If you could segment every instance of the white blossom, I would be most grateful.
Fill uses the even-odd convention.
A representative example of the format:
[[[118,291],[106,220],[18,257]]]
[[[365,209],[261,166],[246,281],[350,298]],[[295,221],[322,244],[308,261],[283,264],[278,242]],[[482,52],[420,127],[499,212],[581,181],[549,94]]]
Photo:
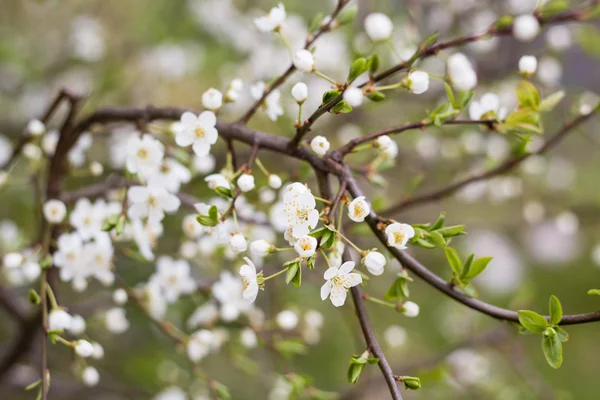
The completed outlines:
[[[44,123],[37,119],[33,119],[28,122],[28,123],[25,130],[30,135],[35,136],[39,136],[43,134],[46,130],[46,127]]]
[[[264,99],[263,106],[268,116],[272,121],[276,121],[279,116],[283,115],[284,112],[280,102],[281,94],[279,90],[275,89],[270,92],[268,96]],[[250,87],[250,92],[252,97],[256,100],[260,100],[264,93],[266,85],[264,82],[260,81]]]
[[[255,255],[260,257],[264,257],[271,253],[274,250],[275,246],[265,240],[257,240],[250,243],[250,251]]]
[[[371,210],[369,205],[364,196],[359,196],[351,201],[348,207],[348,215],[351,220],[355,222],[363,222],[365,218],[369,215]]]
[[[311,148],[317,155],[322,156],[324,156],[329,149],[330,148],[330,144],[328,140],[324,137],[322,136],[315,136],[311,141],[310,146],[311,144]]]
[[[216,165],[216,161],[213,155],[209,154],[202,156],[194,155],[192,162],[192,170],[197,173],[201,174],[205,174],[213,171]]]
[[[277,7],[273,7],[266,15],[254,19],[254,23],[258,30],[262,32],[270,32],[279,30],[282,26],[286,18],[286,13],[284,5],[280,2]]]
[[[203,107],[213,111],[218,110],[222,105],[223,101],[223,97],[222,93],[218,90],[214,88],[210,88],[202,94],[202,103]]]
[[[257,279],[257,275],[256,268],[254,264],[248,257],[244,257],[246,264],[243,264],[240,268],[239,273],[244,286],[243,294],[243,298],[250,303],[254,303],[256,299],[259,289],[259,285]]]
[[[105,314],[105,326],[111,333],[120,334],[128,330],[129,328],[129,322],[126,317],[124,308],[115,307],[108,310]]]
[[[172,158],[166,158],[161,163],[158,169],[147,181],[149,186],[157,186],[164,187],[169,193],[176,193],[180,190],[181,184],[190,182],[191,178],[191,173],[187,168]]]
[[[367,269],[370,273],[376,276],[380,275],[384,272],[384,268],[386,263],[386,258],[382,253],[375,251],[369,251],[366,255],[362,260],[362,262]]]
[[[470,62],[464,54],[460,53],[454,53],[448,58],[447,65],[447,72],[455,88],[459,91],[465,91],[472,90],[477,84],[477,76]]]
[[[329,297],[333,305],[337,307],[342,306],[345,302],[347,294],[347,290],[362,283],[362,276],[356,273],[351,273],[355,266],[354,261],[347,261],[338,268],[332,267],[325,271],[324,276],[326,282],[321,288],[321,297],[323,301]]]
[[[184,112],[181,117],[181,128],[176,134],[175,140],[178,145],[184,147],[191,145],[195,154],[199,156],[205,156],[210,153],[211,146],[215,144],[218,138],[218,132],[216,128],[216,124],[217,120],[215,114],[211,111],[204,111],[197,116],[190,112]]]
[[[363,91],[359,87],[350,86],[344,91],[343,95],[343,99],[352,107],[357,107],[361,105],[364,99]]]
[[[527,55],[523,55],[519,60],[518,64],[519,72],[523,74],[530,75],[534,74],[536,72],[537,68],[537,60],[535,56]]]
[[[492,93],[485,93],[479,100],[475,100],[471,101],[469,108],[469,115],[471,119],[476,120],[482,119],[485,115],[488,119],[491,113],[491,117],[495,117],[502,120],[506,117],[507,111],[505,107],[500,107],[500,99],[496,94]]]
[[[298,314],[293,311],[289,310],[285,310],[278,313],[276,317],[276,321],[280,328],[287,331],[294,329],[298,325],[299,319]]]
[[[84,318],[80,315],[72,315],[71,325],[68,330],[70,334],[77,336],[83,334],[86,328],[86,323]]]
[[[418,304],[415,303],[411,301],[406,301],[402,306],[402,311],[401,309],[402,314],[406,316],[407,317],[417,317],[419,314],[420,309],[418,305]]]
[[[306,258],[313,256],[315,253],[317,245],[317,239],[309,235],[305,235],[297,240],[294,246],[294,250],[298,253],[299,257]]]
[[[78,340],[75,344],[74,349],[77,354],[78,355],[83,358],[87,358],[92,356],[94,352],[94,348],[93,346],[89,341],[81,339],[82,340]]]
[[[221,272],[219,280],[213,284],[212,292],[214,296],[221,304],[221,311],[220,309],[221,318],[226,321],[232,321],[238,318],[239,314],[249,312],[252,306],[253,305],[243,298],[243,293],[244,287],[243,283],[239,278],[235,277],[228,271]]]
[[[427,72],[421,71],[413,71],[408,74],[407,79],[407,87],[410,92],[416,94],[421,94],[427,91],[429,84],[429,76]]]
[[[291,235],[296,239],[308,234],[310,230],[315,228],[318,222],[319,216],[319,212],[315,209],[316,205],[315,198],[307,187],[300,183],[296,182],[287,186],[283,198],[284,208],[283,215],[290,230]]]
[[[238,188],[243,192],[248,192],[255,188],[255,181],[254,176],[250,175],[251,174],[244,173],[238,178],[237,183]]]
[[[398,347],[402,346],[406,343],[407,339],[407,333],[405,329],[400,326],[396,325],[390,325],[384,332],[384,337],[387,343],[392,347]]]
[[[48,318],[48,329],[51,331],[62,331],[69,330],[71,326],[73,318],[70,314],[63,310],[58,308],[59,309],[54,309],[49,313]]]
[[[240,233],[237,233],[232,236],[231,235],[230,244],[231,248],[237,253],[240,253],[246,251],[248,246],[247,241],[244,235]]]
[[[400,223],[395,222],[387,226],[385,230],[388,240],[388,245],[395,248],[400,249],[406,249],[406,245],[409,239],[413,237],[415,233],[414,229],[411,225]]]
[[[199,326],[207,326],[212,324],[218,319],[219,315],[218,308],[213,302],[209,302],[197,308],[188,319],[187,324],[188,328],[193,329]]]
[[[86,366],[82,372],[82,380],[85,385],[89,387],[91,387],[95,386],[99,383],[100,377],[99,373],[97,369],[91,366]]]
[[[214,190],[218,187],[223,187],[227,189],[228,189],[232,188],[228,180],[224,175],[220,174],[212,174],[205,177],[205,181],[208,183],[208,187],[212,190]]]
[[[122,305],[126,303],[128,299],[128,295],[125,289],[119,288],[114,291],[112,297],[114,302],[119,305]]]
[[[513,34],[516,39],[523,42],[528,42],[533,40],[537,35],[539,33],[540,27],[538,19],[534,15],[528,14],[524,14],[526,15],[521,15],[514,18],[512,30],[513,30]]]
[[[133,186],[129,188],[127,195],[129,204],[128,213],[129,218],[134,219],[148,218],[152,222],[157,222],[162,220],[166,213],[173,213],[177,211],[181,203],[178,197],[168,192],[165,188],[157,186]]]
[[[297,82],[292,88],[291,93],[294,100],[299,104],[301,104],[305,102],[308,96],[308,88],[306,84],[302,82]]]
[[[195,281],[191,275],[191,271],[189,263],[184,260],[176,260],[168,256],[162,256],[157,259],[156,268],[156,272],[149,278],[149,283],[157,286],[160,290],[163,297],[168,303],[172,303],[178,300],[180,296],[193,293],[196,288]]]
[[[144,134],[141,139],[137,135],[131,136],[127,144],[127,151],[126,166],[129,172],[138,174],[143,180],[153,175],[159,168],[164,155],[164,147],[162,143],[150,135],[148,134]]]
[[[186,351],[189,359],[193,362],[198,362],[207,355],[208,355],[212,347],[214,337],[212,332],[205,329],[203,329],[196,332],[191,335],[186,347]]]
[[[271,188],[275,189],[279,189],[282,185],[282,181],[280,177],[278,175],[274,174],[270,174],[268,179],[268,183]]]
[[[382,13],[372,13],[367,16],[364,21],[364,28],[367,34],[372,41],[381,41],[389,39],[392,33],[394,27],[392,22],[390,18],[386,15]]]
[[[258,339],[256,333],[250,328],[244,328],[240,333],[240,340],[244,347],[248,348],[252,348],[256,347],[258,343]]]
[[[303,49],[298,51],[294,55],[293,60],[293,64],[299,71],[304,72],[312,72],[315,68],[315,62],[313,54],[308,50]]]

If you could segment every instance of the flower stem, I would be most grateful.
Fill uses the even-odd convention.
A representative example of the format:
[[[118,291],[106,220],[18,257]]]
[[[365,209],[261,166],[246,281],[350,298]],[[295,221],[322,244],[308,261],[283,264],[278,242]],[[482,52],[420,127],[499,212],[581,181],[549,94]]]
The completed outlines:
[[[50,301],[51,307],[51,309],[55,309],[59,308],[56,298],[50,285],[46,282],[45,284],[48,297]]]
[[[74,343],[65,339],[60,336],[56,335],[55,338],[56,341],[61,343],[67,346],[72,348],[74,347]]]
[[[284,273],[289,269],[289,266],[269,276],[263,278],[263,281],[266,281]]]
[[[288,50],[290,54],[290,55],[293,59],[293,53],[290,42],[289,41],[285,35],[280,31],[282,30],[277,30],[277,33]]]
[[[331,268],[331,265],[323,249],[319,247],[319,251],[322,255],[329,268]]]
[[[255,160],[256,165],[259,167],[259,168],[267,177],[271,175],[264,165],[263,164],[258,157]]]
[[[337,86],[337,82],[333,79],[329,77],[321,72],[317,70],[314,70],[314,73],[318,76]]]
[[[314,196],[313,196],[316,200],[320,201],[329,205],[333,204],[332,203],[332,202],[326,199],[320,197]]]
[[[396,309],[397,308],[396,304],[391,303],[377,298],[372,297],[368,295],[364,295],[365,300],[378,304],[386,306],[392,308]]]
[[[402,87],[402,82],[397,82],[399,83],[388,85],[382,86],[378,86],[374,87],[378,92],[395,89]]]
[[[339,236],[344,240],[357,251],[361,254],[363,253],[363,250],[361,249],[345,236],[337,229],[336,229],[332,227]]]
[[[299,103],[298,106],[298,115],[297,120],[299,127],[302,123],[302,103]]]

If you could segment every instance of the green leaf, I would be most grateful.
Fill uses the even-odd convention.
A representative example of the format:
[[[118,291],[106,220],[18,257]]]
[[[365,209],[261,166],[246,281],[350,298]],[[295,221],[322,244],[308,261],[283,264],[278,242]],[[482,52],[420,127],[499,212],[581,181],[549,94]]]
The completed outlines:
[[[589,295],[595,295],[600,296],[600,289],[591,289],[586,293]]]
[[[291,281],[295,286],[299,288],[301,286],[302,276],[302,266],[299,262],[298,265],[298,269]]]
[[[344,100],[342,100],[333,107],[330,112],[334,114],[342,114],[349,113],[352,111],[352,107]]]
[[[300,266],[298,262],[294,262],[293,264],[289,265],[286,275],[286,284],[288,284],[294,280],[300,269]]]
[[[462,278],[467,279],[465,280],[470,280],[474,278],[483,272],[489,263],[493,258],[491,257],[483,257],[473,261],[470,267],[468,272],[463,272]]]
[[[428,230],[433,231],[437,230],[443,227],[445,220],[445,212],[441,212],[440,215],[436,221],[431,227],[431,228]]]
[[[446,257],[453,271],[455,276],[460,276],[461,271],[462,267],[462,263],[457,253],[453,248],[447,247],[446,246],[445,251]]]
[[[558,325],[562,318],[563,314],[562,306],[559,300],[556,296],[552,295],[550,298],[549,302],[550,324],[550,325],[555,326],[553,325]]]
[[[324,13],[319,13],[314,16],[309,25],[309,32],[313,32],[318,29],[322,25],[325,15]]]
[[[426,239],[418,238],[413,243],[421,247],[428,249],[432,249],[436,248],[435,244],[434,244],[427,240]]]
[[[523,327],[530,331],[534,333],[542,333],[547,329],[548,325],[546,319],[542,316],[538,314],[533,311],[525,310],[518,310],[518,317],[519,321]]]
[[[548,334],[545,332],[542,338],[542,348],[546,359],[548,363],[551,367],[556,369],[560,367],[562,363],[562,344],[557,334],[552,328],[548,328]]]
[[[431,231],[433,232],[429,232],[429,240],[437,246],[437,247],[444,248],[446,247],[446,243],[443,236],[438,232],[436,231]]]
[[[453,92],[452,87],[445,81],[444,80],[444,85],[446,92],[447,95],[450,102],[454,108],[460,108],[460,107],[455,98]]]
[[[380,65],[380,60],[377,54],[373,54],[369,59],[370,59],[370,66],[369,70],[371,76],[372,75],[376,73]]]
[[[539,11],[540,15],[546,18],[557,14],[567,10],[569,6],[567,1],[563,0],[550,0],[545,4],[541,7]]]
[[[355,384],[357,383],[364,368],[365,364],[361,364],[351,363],[348,370],[348,381],[351,383]]]
[[[121,215],[115,227],[115,233],[118,237],[124,231],[125,227],[126,219],[125,215]]]
[[[519,103],[523,108],[530,108],[534,110],[538,110],[540,106],[540,95],[539,91],[536,86],[528,81],[521,81],[516,88],[516,92]]]
[[[501,29],[512,25],[514,17],[510,15],[504,15],[497,20],[495,24],[496,28]]]
[[[341,25],[345,25],[350,23],[354,20],[356,16],[358,11],[358,7],[356,6],[351,6],[341,11],[337,18],[338,24]]]
[[[29,294],[29,300],[32,304],[37,306],[38,305],[40,304],[41,299],[37,292],[33,289],[30,289]]]
[[[43,258],[40,263],[40,267],[43,269],[48,269],[52,267],[53,263],[53,258],[50,254],[46,254]]]
[[[38,379],[38,380],[30,384],[23,389],[26,391],[27,391],[31,390],[35,388],[41,384],[41,379]]]
[[[219,216],[217,207],[213,205],[209,209],[208,216],[213,220],[216,222],[218,222]]]
[[[461,271],[460,279],[468,280],[470,279],[465,277],[469,275],[471,269],[474,257],[474,253],[471,253],[463,264]]]
[[[405,389],[410,390],[417,390],[421,388],[420,378],[416,377],[405,376],[401,378],[403,383],[404,383]]]
[[[563,98],[565,94],[564,91],[559,91],[550,95],[542,100],[539,107],[539,110],[543,112],[551,111]]]
[[[371,92],[366,94],[366,97],[370,100],[374,102],[381,102],[385,99],[386,95],[380,92]]]
[[[290,357],[296,354],[302,354],[306,353],[306,346],[302,343],[296,340],[283,340],[275,342],[275,346],[276,350],[280,352],[284,357]]]
[[[556,332],[558,337],[561,342],[565,342],[569,340],[569,336],[567,332],[565,330],[558,326],[557,326],[553,328]]]
[[[233,194],[231,190],[231,189],[224,187],[220,186],[215,189],[215,191],[216,193],[224,197],[231,198],[233,198]]]
[[[216,222],[211,218],[208,216],[199,216],[195,218],[201,225],[206,226],[212,227],[217,225],[217,222]]]
[[[361,57],[361,58],[356,59],[352,64],[350,68],[347,80],[348,84],[352,82],[367,70],[369,66],[367,61],[365,58]]]
[[[341,93],[339,90],[335,89],[333,90],[331,90],[324,93],[322,99],[322,104],[326,104],[333,100],[336,97]]]
[[[456,97],[457,102],[459,106],[458,108],[463,109],[469,104],[472,99],[474,95],[474,91],[462,91],[464,92],[459,92]]]
[[[437,229],[437,232],[441,234],[442,236],[447,237],[452,237],[462,235],[467,235],[464,231],[465,226],[463,225],[454,225],[456,226],[451,226],[443,228]]]

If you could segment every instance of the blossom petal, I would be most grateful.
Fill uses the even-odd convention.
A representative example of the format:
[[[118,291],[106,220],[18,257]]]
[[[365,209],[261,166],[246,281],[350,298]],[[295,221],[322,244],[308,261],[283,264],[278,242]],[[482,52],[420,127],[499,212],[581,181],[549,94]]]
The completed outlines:
[[[178,197],[174,195],[170,194],[168,194],[160,197],[160,207],[164,210],[169,213],[174,212],[179,208],[181,203]]]
[[[203,125],[203,126],[206,130],[207,126],[213,127],[215,126],[217,121],[216,116],[212,111],[205,111],[198,115],[198,122]]]
[[[349,287],[353,287],[358,285],[362,283],[362,277],[360,274],[356,273],[351,273],[349,274],[348,275],[348,281],[350,285]]]
[[[338,268],[330,267],[332,268],[327,269],[324,274],[324,278],[325,280],[329,280],[333,278],[338,275],[339,271],[338,272]]]
[[[188,112],[184,112],[181,117],[181,122],[184,124],[189,125],[193,125],[197,122],[198,118],[194,113],[187,111]]]
[[[247,264],[245,264],[240,267],[239,274],[243,277],[250,281],[256,281],[256,269],[251,266]]]
[[[254,303],[257,297],[259,289],[258,283],[255,280],[248,285],[248,287],[244,290],[242,295],[245,300],[251,303]]]
[[[193,149],[194,153],[198,156],[205,156],[209,154],[210,152],[211,146],[205,142],[201,140],[195,140],[193,144]]]
[[[328,280],[321,288],[320,291],[322,301],[323,300],[327,299],[327,298],[331,292],[332,286],[331,288],[331,284]]]
[[[353,270],[355,266],[355,262],[353,261],[348,261],[344,263],[343,263],[339,269],[339,274],[342,275],[346,275],[351,271]]]
[[[345,302],[347,295],[347,291],[343,288],[338,286],[334,286],[336,287],[333,287],[330,295],[330,299],[332,303],[335,307],[339,307],[343,305]]]
[[[140,203],[145,202],[148,200],[149,196],[149,191],[146,187],[140,186],[134,186],[129,188],[128,193],[128,201],[135,203]]]

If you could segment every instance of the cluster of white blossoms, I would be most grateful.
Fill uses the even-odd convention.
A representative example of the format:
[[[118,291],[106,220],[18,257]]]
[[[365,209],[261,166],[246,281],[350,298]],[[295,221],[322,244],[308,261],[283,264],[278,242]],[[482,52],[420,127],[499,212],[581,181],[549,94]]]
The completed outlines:
[[[476,73],[467,57],[462,53],[454,53],[447,59],[447,73],[457,91],[466,91],[474,89],[477,84],[477,77]]]

